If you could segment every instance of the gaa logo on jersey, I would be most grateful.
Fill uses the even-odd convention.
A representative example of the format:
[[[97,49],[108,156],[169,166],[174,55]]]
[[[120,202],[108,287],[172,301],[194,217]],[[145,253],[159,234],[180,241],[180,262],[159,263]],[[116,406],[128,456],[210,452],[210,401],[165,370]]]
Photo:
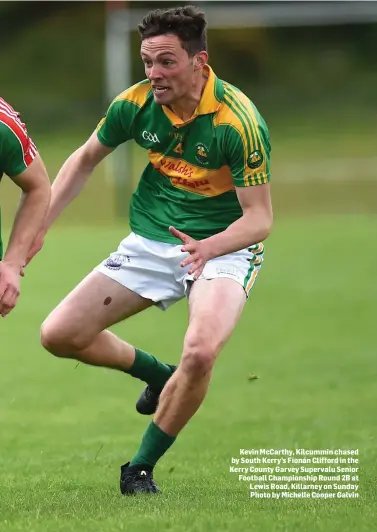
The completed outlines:
[[[208,149],[204,143],[200,142],[196,144],[196,152],[195,156],[198,161],[202,164],[208,164]]]
[[[109,269],[112,270],[120,270],[121,266],[126,262],[130,262],[130,261],[129,257],[124,255],[118,254],[113,254],[104,262],[104,266]]]
[[[142,134],[142,138],[145,140],[147,140],[150,142],[156,143],[160,143],[160,141],[156,133],[152,133],[148,131],[144,130]]]
[[[256,150],[250,154],[247,160],[247,164],[250,168],[254,169],[258,168],[262,165],[263,161],[263,155],[261,151],[260,150]]]

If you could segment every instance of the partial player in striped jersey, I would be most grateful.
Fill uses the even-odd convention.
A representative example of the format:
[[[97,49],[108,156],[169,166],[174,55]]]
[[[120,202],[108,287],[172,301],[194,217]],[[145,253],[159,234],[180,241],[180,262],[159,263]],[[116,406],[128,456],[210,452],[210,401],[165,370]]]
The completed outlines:
[[[20,119],[19,114],[0,96],[0,181],[5,173],[22,191],[19,207],[15,217],[7,249],[3,258],[3,248],[1,236],[1,217],[0,221],[0,314],[3,318],[15,307],[20,292],[20,280],[29,250],[42,226],[50,201],[50,182],[44,165],[35,145],[28,135],[25,125]]]

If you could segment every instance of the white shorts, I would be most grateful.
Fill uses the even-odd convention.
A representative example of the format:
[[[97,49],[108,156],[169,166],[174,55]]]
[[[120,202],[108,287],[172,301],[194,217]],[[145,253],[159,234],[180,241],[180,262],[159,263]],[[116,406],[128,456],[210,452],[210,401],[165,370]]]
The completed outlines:
[[[132,232],[120,244],[117,251],[110,254],[110,256],[94,269],[118,282],[143,297],[152,300],[160,309],[165,310],[171,305],[188,295],[193,278],[188,272],[190,265],[184,268],[179,265],[188,254],[181,251],[183,243],[176,245],[147,239]],[[241,285],[248,296],[263,262],[264,246],[260,243],[240,251],[212,259],[207,262],[199,279],[229,278]]]

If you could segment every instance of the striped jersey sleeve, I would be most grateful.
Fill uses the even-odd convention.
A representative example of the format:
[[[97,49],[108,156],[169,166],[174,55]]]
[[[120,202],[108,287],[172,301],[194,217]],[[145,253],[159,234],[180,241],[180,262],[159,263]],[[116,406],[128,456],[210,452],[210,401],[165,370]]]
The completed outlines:
[[[106,146],[114,148],[126,141],[134,138],[134,122],[136,116],[145,103],[150,92],[150,83],[146,80],[136,84],[124,91],[114,99],[109,107],[105,117],[99,123],[96,130],[99,141]]]
[[[20,120],[19,115],[4,99],[0,98],[0,174],[5,173],[11,178],[23,172],[31,163],[34,159],[37,153],[37,148],[29,136],[25,124]]]
[[[262,117],[251,101],[240,91],[227,84],[225,87],[224,98],[224,102],[228,109],[229,123],[226,129],[224,146],[226,159],[230,168],[235,186],[242,187],[257,185],[269,182],[270,178],[270,142],[268,129],[266,124]]]

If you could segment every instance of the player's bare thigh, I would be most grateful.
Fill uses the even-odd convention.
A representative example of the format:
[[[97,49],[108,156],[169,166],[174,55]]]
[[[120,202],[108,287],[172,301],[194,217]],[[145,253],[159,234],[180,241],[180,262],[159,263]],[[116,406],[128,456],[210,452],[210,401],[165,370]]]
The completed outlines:
[[[198,280],[193,283],[189,297],[189,325],[186,335],[184,353],[189,356],[198,353],[194,358],[200,358],[204,365],[212,365],[219,352],[231,335],[242,313],[246,300],[246,296],[242,286],[231,279],[225,278],[216,278],[211,280]]]
[[[142,311],[153,305],[152,301],[144,298],[105,275],[94,270],[71,292],[62,301],[51,313],[42,325],[42,341],[48,342],[48,337],[53,337],[54,343],[61,341],[74,343],[77,348],[84,347],[100,332],[110,326]]]

